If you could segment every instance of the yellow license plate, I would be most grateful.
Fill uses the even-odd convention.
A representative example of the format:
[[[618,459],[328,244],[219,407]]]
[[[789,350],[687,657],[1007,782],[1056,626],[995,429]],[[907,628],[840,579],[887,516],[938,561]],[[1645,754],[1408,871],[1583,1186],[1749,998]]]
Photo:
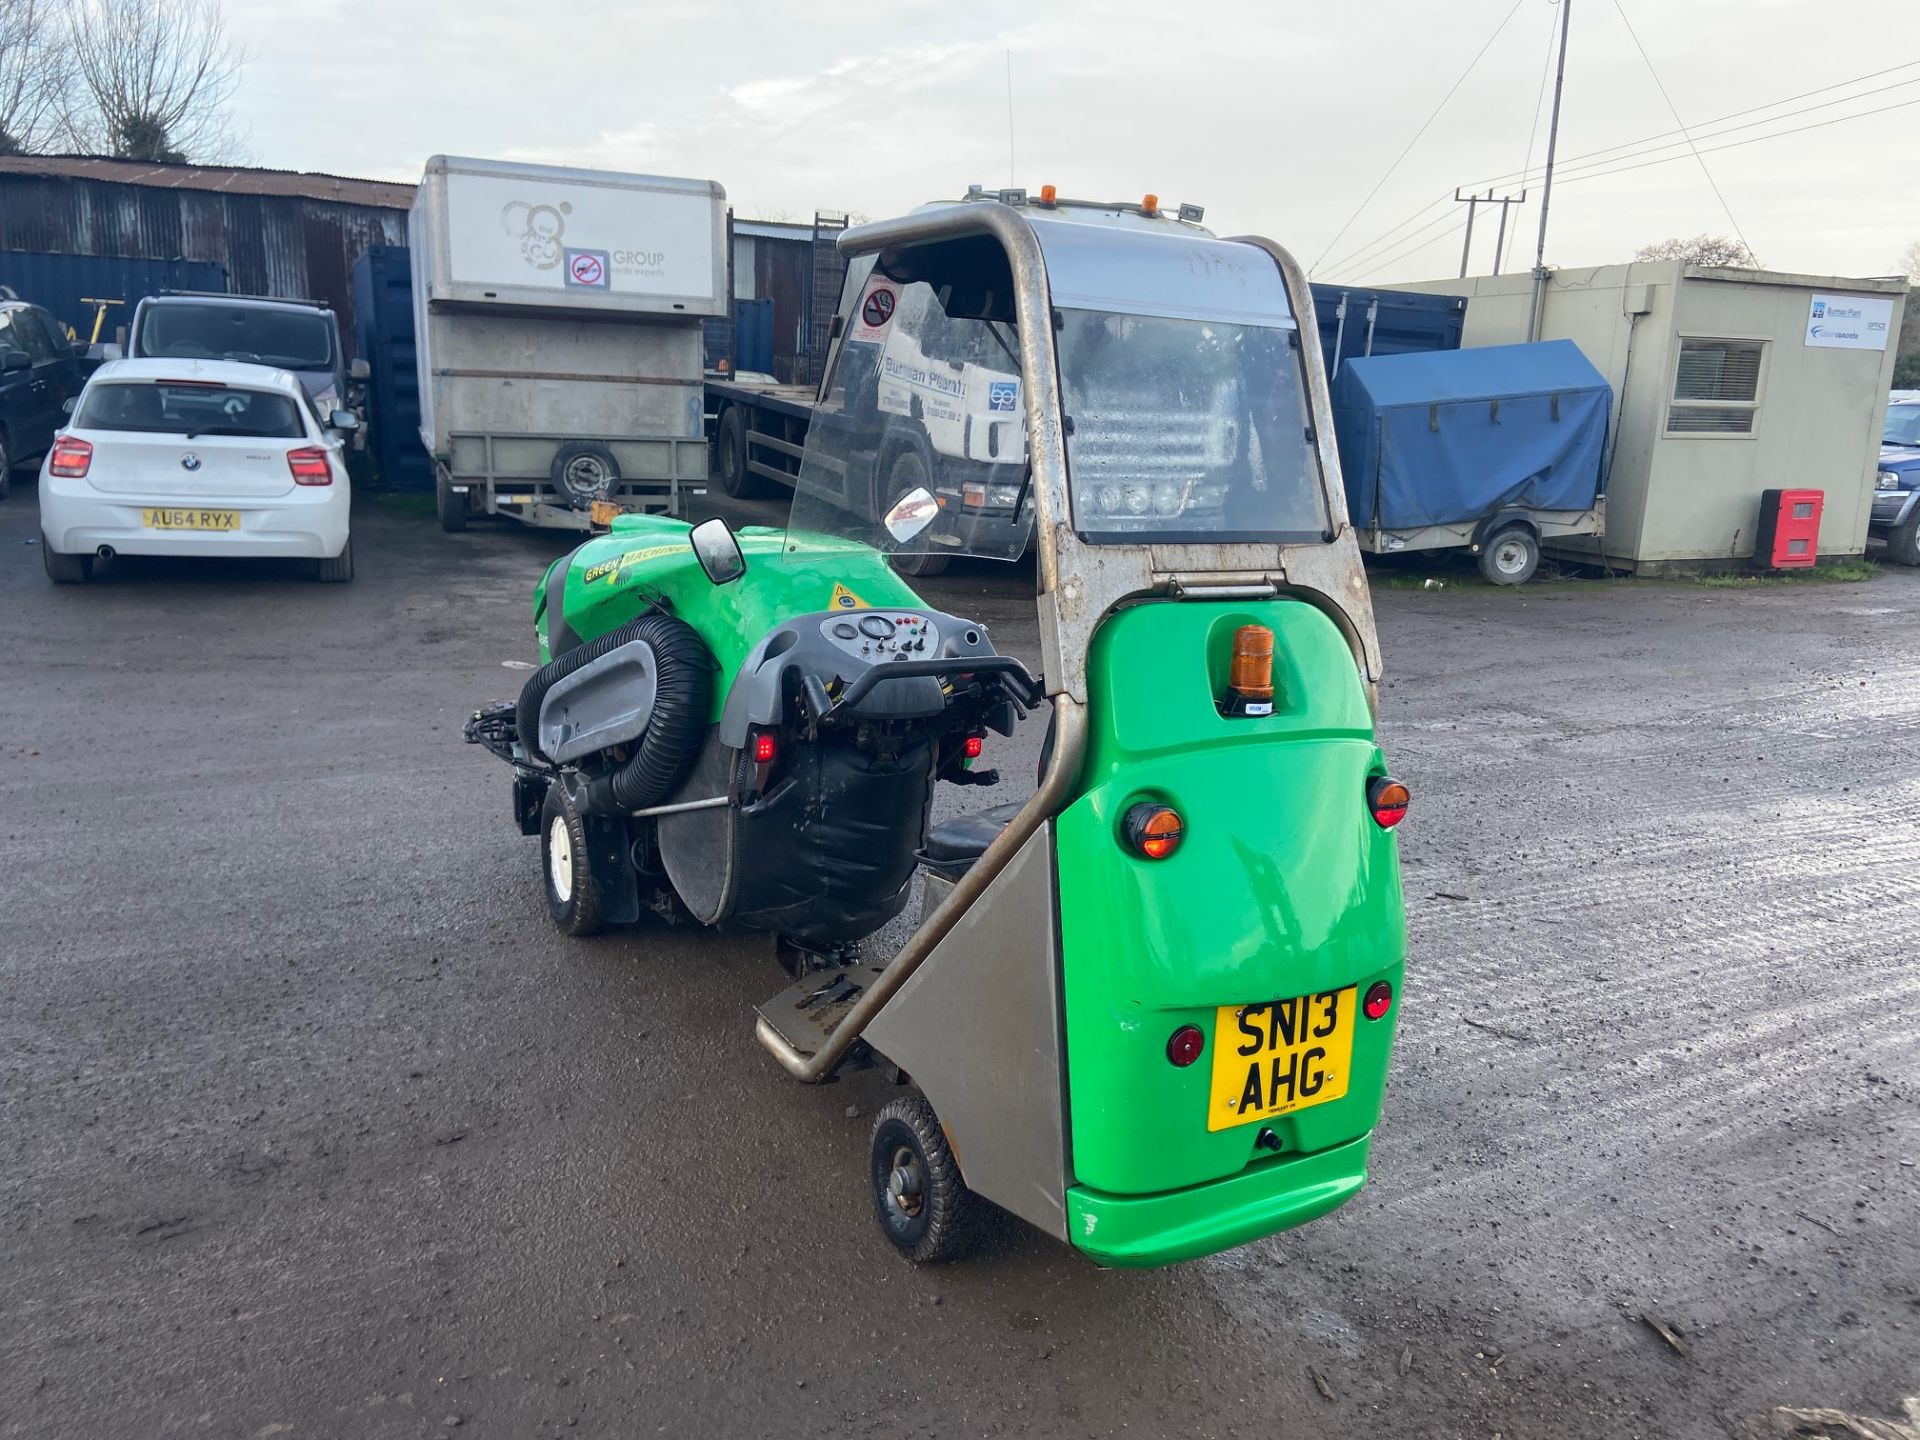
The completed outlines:
[[[162,530],[235,531],[240,528],[240,512],[228,510],[146,508],[141,511],[143,527]]]
[[[610,526],[615,518],[624,512],[624,508],[614,502],[603,500],[594,500],[590,506],[590,520],[593,525],[603,527]]]
[[[1357,986],[1262,1004],[1220,1007],[1217,1011],[1208,1127],[1211,1132],[1277,1117],[1342,1098],[1348,1090],[1357,998]]]

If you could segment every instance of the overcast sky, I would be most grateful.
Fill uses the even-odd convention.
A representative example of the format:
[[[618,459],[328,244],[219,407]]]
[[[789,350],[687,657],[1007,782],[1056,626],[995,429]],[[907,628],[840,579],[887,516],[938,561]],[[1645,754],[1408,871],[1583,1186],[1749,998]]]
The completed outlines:
[[[1086,4],[817,0],[699,4],[667,0],[228,0],[231,25],[251,56],[234,107],[254,164],[412,181],[433,152],[717,178],[741,216],[810,219],[817,208],[885,216],[981,183],[1056,184],[1063,195],[1200,202],[1219,233],[1263,232],[1289,247],[1322,278],[1383,281],[1455,274],[1466,206],[1421,207],[1475,180],[1518,191],[1559,6],[1537,0],[1348,0],[1338,3],[1109,0]],[[1627,259],[1637,245],[1668,236],[1739,231],[1770,268],[1847,275],[1891,274],[1920,229],[1920,3],[1893,0],[1568,0],[1574,7],[1548,263],[1569,266]],[[1685,146],[1647,152],[1630,143],[1670,135],[1676,123],[1627,29],[1621,6],[1679,113],[1704,150],[1887,105],[1902,108],[1704,155],[1726,208]],[[1349,226],[1349,219],[1509,12],[1505,25],[1451,101]],[[1531,263],[1539,188],[1514,214],[1508,269]],[[1611,163],[1682,157],[1611,176],[1583,174],[1577,157],[1619,146]],[[1496,210],[1476,223],[1474,273],[1491,269]],[[1707,122],[1819,89],[1785,107]],[[1905,63],[1907,67],[1836,90],[1821,89]],[[1532,162],[1545,159],[1543,115]]]

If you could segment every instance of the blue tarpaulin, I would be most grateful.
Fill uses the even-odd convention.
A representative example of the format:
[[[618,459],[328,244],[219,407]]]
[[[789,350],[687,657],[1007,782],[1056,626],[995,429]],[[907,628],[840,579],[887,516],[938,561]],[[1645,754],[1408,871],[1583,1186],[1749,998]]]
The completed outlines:
[[[1499,510],[1586,511],[1601,493],[1611,388],[1571,340],[1554,340],[1527,344],[1344,360],[1333,383],[1335,426],[1351,518],[1358,527],[1399,530],[1474,522]]]

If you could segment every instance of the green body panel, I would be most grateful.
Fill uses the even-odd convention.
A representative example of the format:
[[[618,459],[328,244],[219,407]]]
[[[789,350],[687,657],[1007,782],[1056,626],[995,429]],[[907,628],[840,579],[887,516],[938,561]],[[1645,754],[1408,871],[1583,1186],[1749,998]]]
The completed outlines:
[[[824,536],[802,536],[778,529],[751,527],[736,532],[748,569],[742,578],[720,587],[710,583],[692,552],[688,523],[656,514],[617,516],[609,533],[586,542],[547,571],[535,589],[534,612],[543,661],[551,659],[550,582],[558,565],[567,564],[562,600],[566,622],[581,642],[594,639],[628,622],[650,603],[664,599],[674,614],[697,630],[715,656],[719,672],[714,689],[712,718],[716,723],[733,679],[746,655],[769,630],[797,615],[834,609],[836,586],[844,587],[841,606],[924,607],[924,603],[873,548]]]
[[[1141,1267],[1176,1263],[1247,1243],[1326,1214],[1357,1194],[1365,1182],[1370,1135],[1311,1155],[1262,1159],[1231,1178],[1154,1195],[1114,1196],[1076,1185],[1067,1194],[1070,1238],[1082,1252],[1106,1266]]]
[[[1367,1141],[1380,1110],[1395,1021],[1356,1018],[1348,1094],[1276,1119],[1208,1131],[1217,1006],[1254,1004],[1386,979],[1400,990],[1406,931],[1395,837],[1373,824],[1364,799],[1369,776],[1384,773],[1364,690],[1345,641],[1324,614],[1300,601],[1237,603],[1158,602],[1123,610],[1098,631],[1090,658],[1089,742],[1077,798],[1058,819],[1059,891],[1071,1147],[1076,1245],[1117,1263],[1160,1263],[1231,1246],[1323,1213],[1359,1188]],[[1214,702],[1224,692],[1234,630],[1251,622],[1275,631],[1274,715],[1224,718]],[[1183,816],[1186,834],[1174,855],[1158,862],[1136,856],[1118,837],[1124,811],[1142,799],[1171,803]],[[1200,1060],[1181,1069],[1165,1058],[1168,1038],[1182,1024],[1198,1025],[1208,1040]],[[1255,1148],[1263,1127],[1280,1138],[1280,1154]]]

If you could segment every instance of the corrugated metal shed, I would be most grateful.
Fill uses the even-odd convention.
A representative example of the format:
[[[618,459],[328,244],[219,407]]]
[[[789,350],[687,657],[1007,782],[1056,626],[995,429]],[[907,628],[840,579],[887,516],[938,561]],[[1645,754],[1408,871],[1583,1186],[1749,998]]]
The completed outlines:
[[[0,157],[0,250],[150,259],[210,261],[225,266],[232,292],[324,301],[337,309],[348,345],[354,336],[350,267],[369,245],[404,243],[413,186],[225,166],[160,165],[92,157]]]
[[[9,287],[21,298],[45,308],[84,341],[90,337],[96,308],[87,301],[116,300],[122,303],[108,308],[100,339],[111,342],[130,324],[133,309],[142,298],[166,290],[227,291],[226,268],[216,262],[54,254],[0,250],[0,284]]]

